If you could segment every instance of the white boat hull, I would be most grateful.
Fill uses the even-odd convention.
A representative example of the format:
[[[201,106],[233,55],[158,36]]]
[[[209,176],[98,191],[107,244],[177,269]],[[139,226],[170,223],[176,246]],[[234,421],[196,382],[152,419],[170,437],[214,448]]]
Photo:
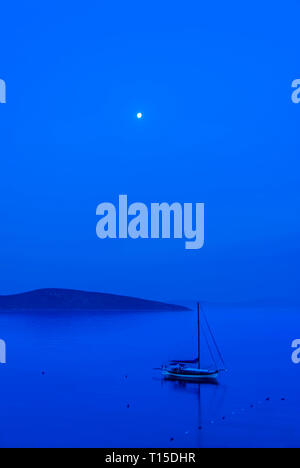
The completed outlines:
[[[189,369],[184,369],[184,372],[170,370],[172,369],[162,369],[162,374],[165,379],[189,381],[202,382],[214,380],[218,379],[219,371],[198,370],[194,369],[190,369],[191,372],[189,372]]]

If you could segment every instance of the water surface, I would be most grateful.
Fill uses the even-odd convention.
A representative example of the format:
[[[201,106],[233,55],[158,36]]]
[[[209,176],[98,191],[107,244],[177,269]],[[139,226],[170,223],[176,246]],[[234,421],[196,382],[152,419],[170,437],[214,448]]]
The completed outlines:
[[[300,446],[300,431],[298,422],[299,404],[298,387],[300,368],[291,362],[291,342],[300,335],[300,317],[298,309],[209,306],[207,312],[230,371],[221,376],[219,385],[201,385],[162,381],[159,372],[152,369],[172,358],[194,358],[196,348],[196,312],[102,312],[98,314],[90,312],[2,312],[0,316],[0,337],[7,342],[7,365],[0,366],[1,398],[0,447],[221,447],[276,446],[291,447]],[[203,343],[203,363],[209,364],[209,356]]]

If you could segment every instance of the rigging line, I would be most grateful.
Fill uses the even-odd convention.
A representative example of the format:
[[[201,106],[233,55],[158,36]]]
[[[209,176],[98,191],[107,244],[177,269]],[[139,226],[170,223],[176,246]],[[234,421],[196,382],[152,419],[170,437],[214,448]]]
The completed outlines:
[[[212,338],[214,345],[219,356],[224,367],[225,369],[226,367],[225,361],[218,345],[212,330],[210,326],[206,316],[204,312],[203,312],[206,324],[208,328],[210,334]]]
[[[202,312],[208,329],[212,338],[214,345],[221,360],[224,367],[225,369],[226,367],[226,365],[222,354],[216,340],[212,330],[210,326],[206,315],[203,307],[201,305]]]
[[[201,326],[202,332],[205,338],[205,340],[207,344],[208,349],[213,362],[216,368],[218,367],[212,350],[207,336],[206,332],[204,328],[201,323]]]
[[[216,368],[218,368],[213,352],[212,352],[210,344],[206,334],[205,330],[202,325],[201,323],[200,326],[201,328],[206,341],[208,349],[209,349],[209,352],[211,356],[213,362]]]

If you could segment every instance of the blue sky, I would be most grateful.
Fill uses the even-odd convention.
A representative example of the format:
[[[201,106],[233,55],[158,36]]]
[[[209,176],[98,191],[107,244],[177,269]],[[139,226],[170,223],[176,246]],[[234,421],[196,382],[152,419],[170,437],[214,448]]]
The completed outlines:
[[[208,5],[198,1],[182,2],[55,2],[50,5],[32,1],[2,5],[0,77],[7,82],[7,105],[0,105],[0,194],[1,198],[0,293],[7,293],[42,287],[69,287],[173,300],[203,298],[209,300],[226,301],[262,298],[298,298],[300,209],[299,131],[300,107],[291,102],[291,82],[300,77],[298,44],[299,38],[299,3],[252,2],[248,4],[218,1]],[[103,201],[115,201],[124,192],[132,202],[204,202],[206,206],[206,244],[201,251],[186,251],[181,240],[100,241],[96,236],[96,206]],[[139,110],[145,115],[140,121],[135,118]]]

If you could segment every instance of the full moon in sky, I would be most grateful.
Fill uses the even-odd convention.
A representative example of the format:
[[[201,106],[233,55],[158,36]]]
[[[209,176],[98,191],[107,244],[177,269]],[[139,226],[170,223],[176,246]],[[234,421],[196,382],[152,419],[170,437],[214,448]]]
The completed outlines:
[[[140,119],[142,118],[143,114],[139,112],[138,114],[137,112],[137,118]]]

